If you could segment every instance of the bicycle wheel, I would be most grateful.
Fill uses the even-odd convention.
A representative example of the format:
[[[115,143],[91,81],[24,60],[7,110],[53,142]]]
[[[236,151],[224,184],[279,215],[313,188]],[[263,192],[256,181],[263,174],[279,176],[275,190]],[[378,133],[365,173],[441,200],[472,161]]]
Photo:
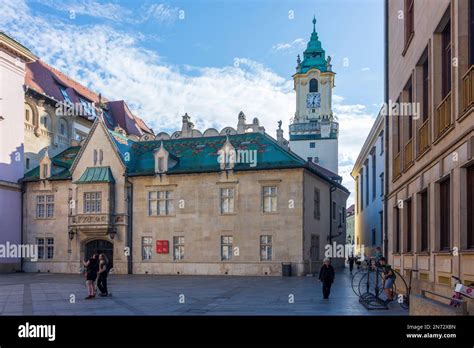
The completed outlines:
[[[395,299],[400,306],[404,309],[408,309],[409,307],[409,299],[408,286],[404,278],[398,271],[394,270],[395,273],[397,277],[394,283],[394,289]]]
[[[359,292],[358,288],[360,280],[366,272],[362,270],[360,270],[354,274],[352,278],[351,285],[353,291],[356,295],[360,297],[362,295]]]
[[[370,293],[376,296],[380,296],[383,291],[383,279],[380,273],[373,270],[370,270],[364,274],[359,281],[358,290],[359,294]]]

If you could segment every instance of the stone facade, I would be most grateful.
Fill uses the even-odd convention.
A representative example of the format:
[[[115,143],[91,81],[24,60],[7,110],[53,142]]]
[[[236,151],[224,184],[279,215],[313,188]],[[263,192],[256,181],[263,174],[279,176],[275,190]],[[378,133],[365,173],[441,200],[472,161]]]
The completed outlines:
[[[332,232],[331,241],[341,243],[345,240],[345,233],[338,233],[339,226],[345,229],[338,217],[344,211],[348,192],[339,184],[304,166],[294,168],[243,170],[224,169],[210,172],[174,174],[170,171],[151,175],[133,175],[123,151],[119,150],[113,134],[98,120],[79,151],[70,169],[71,177],[64,180],[50,179],[25,181],[24,230],[25,239],[33,243],[39,238],[54,238],[54,256],[49,260],[44,258],[36,262],[25,261],[24,270],[31,271],[75,273],[81,271],[81,262],[87,255],[89,242],[98,240],[113,248],[113,269],[115,273],[158,274],[267,275],[282,275],[282,263],[291,262],[293,276],[314,272],[324,255],[324,246],[328,241],[331,224]],[[172,200],[166,214],[156,216],[150,213],[150,192],[168,191]],[[37,195],[54,195],[54,218],[36,219]],[[269,212],[263,212],[263,186],[276,187],[276,210]],[[85,172],[110,167],[111,178],[106,182],[84,182]],[[100,192],[101,212],[87,213],[84,200],[88,192]],[[233,212],[221,212],[221,189],[233,189]],[[231,258],[223,260],[222,236],[231,236]],[[271,236],[265,242],[267,250],[271,247],[271,260],[261,260],[261,236]],[[169,246],[167,253],[157,253],[157,244],[166,241]],[[270,139],[277,152],[295,156]],[[331,220],[329,197],[333,199],[337,212]],[[316,215],[315,190],[319,192],[319,207]],[[182,124],[189,124],[189,116],[184,116]],[[215,142],[227,137],[218,135]],[[151,139],[140,141],[146,146]],[[208,141],[202,135],[198,141]],[[305,162],[295,157],[299,164]],[[233,136],[229,135],[227,139],[233,141]],[[330,186],[336,187],[331,194]],[[96,158],[102,151],[103,157]],[[169,138],[166,144],[174,142]],[[177,157],[176,161],[186,161]],[[311,256],[313,264],[308,264]]]
[[[403,7],[410,1],[392,0],[388,2],[388,103],[405,103],[419,108],[418,117],[396,116],[390,108],[386,124],[389,129],[387,175],[388,184],[387,203],[387,238],[390,263],[405,276],[409,277],[411,268],[419,270],[414,275],[414,291],[418,294],[422,288],[447,296],[451,296],[455,282],[452,276],[460,277],[466,283],[474,282],[474,257],[473,224],[474,208],[472,199],[474,182],[472,178],[474,159],[473,73],[474,55],[468,52],[473,43],[474,33],[468,14],[473,12],[474,1],[438,1],[414,0],[414,19],[410,9]],[[470,314],[474,313],[472,301],[468,301]],[[399,11],[404,11],[405,21],[399,19]]]

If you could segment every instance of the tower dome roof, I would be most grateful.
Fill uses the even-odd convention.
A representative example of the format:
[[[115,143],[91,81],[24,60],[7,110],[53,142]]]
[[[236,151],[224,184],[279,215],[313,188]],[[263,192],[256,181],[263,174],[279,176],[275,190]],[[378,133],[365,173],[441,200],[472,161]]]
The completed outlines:
[[[303,54],[303,60],[298,67],[298,73],[305,73],[309,70],[313,68],[317,68],[322,72],[326,72],[328,63],[325,56],[325,51],[322,47],[322,45],[319,40],[318,35],[315,28],[316,23],[316,19],[314,16],[313,21],[313,31],[311,37]]]

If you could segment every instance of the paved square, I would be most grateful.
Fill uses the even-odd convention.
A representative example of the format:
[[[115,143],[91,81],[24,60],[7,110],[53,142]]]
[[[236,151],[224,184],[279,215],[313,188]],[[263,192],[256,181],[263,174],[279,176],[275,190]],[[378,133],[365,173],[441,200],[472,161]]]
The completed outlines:
[[[91,300],[85,300],[86,293],[85,280],[83,275],[33,273],[1,274],[0,279],[0,315],[7,315],[409,315],[396,303],[390,304],[390,310],[368,311],[358,302],[358,298],[351,289],[351,280],[348,270],[338,270],[329,301],[322,299],[321,283],[314,277],[249,277],[227,276],[168,276],[146,275],[109,275],[109,289],[113,296],[106,298],[98,298]],[[70,303],[70,295],[75,295],[76,303]],[[294,303],[289,303],[290,294],[294,296]],[[184,294],[184,303],[179,303],[183,298]]]

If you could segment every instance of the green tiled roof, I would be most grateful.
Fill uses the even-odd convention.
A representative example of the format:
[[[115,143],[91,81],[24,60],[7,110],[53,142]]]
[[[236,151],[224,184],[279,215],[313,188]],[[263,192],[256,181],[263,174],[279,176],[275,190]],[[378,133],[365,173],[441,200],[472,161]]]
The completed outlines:
[[[115,183],[110,167],[106,166],[102,167],[88,167],[81,176],[74,184],[100,183]]]
[[[169,168],[167,174],[195,173],[204,172],[216,172],[220,170],[220,164],[218,160],[219,151],[227,140],[226,136],[189,138],[139,142],[133,143],[129,150],[131,155],[129,160],[126,164],[130,176],[155,174],[155,168],[153,152],[160,147],[162,142],[171,157],[177,158],[177,163]],[[305,163],[302,159],[278,145],[271,137],[260,133],[247,133],[229,136],[229,140],[237,152],[241,150],[247,150],[256,155],[256,165],[252,167],[249,163],[235,163],[234,171],[284,168],[293,167],[304,167]]]
[[[81,147],[79,146],[74,146],[67,149],[59,154],[55,156],[51,159],[52,163],[52,169],[51,167],[52,175],[48,180],[65,180],[71,178],[71,174],[69,170]],[[39,165],[37,167],[25,173],[24,177],[21,181],[27,182],[30,181],[36,181],[40,179],[39,170]]]

